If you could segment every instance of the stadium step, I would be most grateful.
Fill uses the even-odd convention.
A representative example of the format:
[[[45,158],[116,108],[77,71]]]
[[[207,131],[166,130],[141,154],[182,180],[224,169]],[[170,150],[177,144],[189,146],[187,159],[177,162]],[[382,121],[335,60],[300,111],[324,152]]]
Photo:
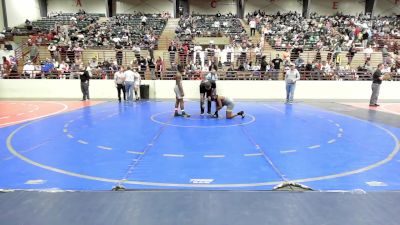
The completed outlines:
[[[159,39],[158,48],[160,50],[167,50],[170,42],[175,38],[175,31],[178,25],[179,21],[179,19],[177,18],[170,18],[167,23],[166,26]]]
[[[253,42],[252,43],[256,44],[260,41],[261,35],[260,33],[256,31],[255,34],[255,36],[250,36],[250,28],[246,21],[242,19],[240,19],[240,21],[247,34],[249,35],[249,39]]]

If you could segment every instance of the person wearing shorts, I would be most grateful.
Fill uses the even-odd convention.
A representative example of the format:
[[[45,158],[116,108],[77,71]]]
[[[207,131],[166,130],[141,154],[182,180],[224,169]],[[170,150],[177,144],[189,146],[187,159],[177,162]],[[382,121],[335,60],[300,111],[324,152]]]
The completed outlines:
[[[227,119],[231,119],[237,116],[241,116],[243,119],[245,116],[245,115],[244,111],[241,111],[235,114],[234,115],[233,110],[235,105],[232,99],[228,98],[229,97],[220,96],[216,95],[213,99],[216,101],[217,109],[213,116],[216,118],[218,118],[218,111],[224,107],[225,105],[226,107],[226,117]]]
[[[176,96],[175,109],[174,116],[177,117],[177,116],[190,117],[190,115],[185,112],[184,107],[184,103],[183,96],[184,98],[184,93],[182,85],[182,75],[178,72],[175,77],[176,83],[174,90]],[[178,112],[179,107],[181,110],[181,114],[179,113]]]

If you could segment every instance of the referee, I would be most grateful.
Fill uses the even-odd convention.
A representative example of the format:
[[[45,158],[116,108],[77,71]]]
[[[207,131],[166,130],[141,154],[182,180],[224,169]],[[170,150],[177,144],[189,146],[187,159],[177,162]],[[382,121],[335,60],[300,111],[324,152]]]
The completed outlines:
[[[207,114],[210,115],[211,115],[211,104],[212,98],[215,94],[216,96],[216,84],[214,80],[202,80],[200,86],[200,105],[201,115],[204,115],[205,107],[205,102],[207,99]]]
[[[382,72],[382,71],[384,67],[383,63],[379,63],[377,68],[375,72],[373,74],[373,82],[371,87],[372,91],[372,95],[371,95],[369,107],[375,107],[379,106],[377,103],[378,98],[381,84],[383,79]]]

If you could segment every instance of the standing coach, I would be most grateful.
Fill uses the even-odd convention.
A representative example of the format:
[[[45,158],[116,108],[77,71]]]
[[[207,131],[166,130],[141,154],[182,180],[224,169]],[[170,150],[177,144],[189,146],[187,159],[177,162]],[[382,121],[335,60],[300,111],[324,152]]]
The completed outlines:
[[[371,95],[369,107],[375,107],[379,106],[377,103],[378,98],[379,96],[380,86],[382,82],[383,79],[382,72],[384,66],[383,63],[379,63],[377,68],[375,72],[373,74],[373,82],[371,87],[372,91],[372,95]]]
[[[81,71],[82,70],[80,75],[81,85],[81,89],[83,96],[82,101],[88,100],[90,99],[89,94],[89,80],[90,78],[89,71],[83,67],[81,67]]]

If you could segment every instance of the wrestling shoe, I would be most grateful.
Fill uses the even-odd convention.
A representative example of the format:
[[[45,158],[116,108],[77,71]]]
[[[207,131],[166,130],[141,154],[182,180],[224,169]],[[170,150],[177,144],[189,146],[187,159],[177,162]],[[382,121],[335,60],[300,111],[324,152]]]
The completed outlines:
[[[218,118],[219,117],[218,112],[215,112],[214,115],[211,116],[214,118]]]
[[[245,117],[245,115],[244,111],[241,111],[236,114],[239,115],[243,118]]]
[[[174,117],[178,117],[183,115],[181,114],[180,114],[177,112],[175,112],[174,115]]]

